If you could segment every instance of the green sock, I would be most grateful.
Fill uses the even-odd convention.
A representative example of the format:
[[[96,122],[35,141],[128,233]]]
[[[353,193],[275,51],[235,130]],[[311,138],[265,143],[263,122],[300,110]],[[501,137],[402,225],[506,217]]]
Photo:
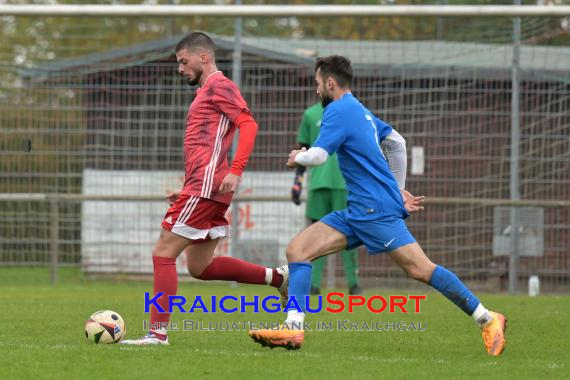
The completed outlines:
[[[358,256],[356,250],[348,250],[342,252],[341,255],[344,269],[347,281],[348,289],[358,285]]]
[[[313,263],[312,264],[312,279],[311,286],[315,288],[320,288],[322,276],[326,262],[327,258],[325,257],[321,257],[311,262]]]

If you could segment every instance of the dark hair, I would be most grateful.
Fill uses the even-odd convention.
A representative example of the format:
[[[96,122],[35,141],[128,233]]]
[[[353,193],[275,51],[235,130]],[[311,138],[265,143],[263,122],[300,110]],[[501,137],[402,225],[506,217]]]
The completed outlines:
[[[353,78],[353,73],[350,60],[342,56],[334,55],[335,56],[322,57],[318,57],[315,65],[315,73],[320,69],[321,75],[325,78],[332,77],[336,80],[340,87],[345,88],[350,86]]]
[[[209,36],[202,32],[192,32],[184,37],[176,46],[176,53],[183,49],[192,50],[199,50],[206,51],[213,54],[215,50],[215,45],[213,41]]]

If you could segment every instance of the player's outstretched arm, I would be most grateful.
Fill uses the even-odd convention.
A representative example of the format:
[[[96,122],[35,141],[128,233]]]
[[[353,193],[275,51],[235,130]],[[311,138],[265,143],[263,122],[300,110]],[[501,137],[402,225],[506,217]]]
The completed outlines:
[[[300,150],[294,150],[289,154],[289,158],[287,164],[288,167],[297,167],[297,165],[301,165],[306,167],[311,166],[317,166],[321,165],[327,161],[329,155],[326,150],[319,147],[311,147],[308,151],[304,147]]]

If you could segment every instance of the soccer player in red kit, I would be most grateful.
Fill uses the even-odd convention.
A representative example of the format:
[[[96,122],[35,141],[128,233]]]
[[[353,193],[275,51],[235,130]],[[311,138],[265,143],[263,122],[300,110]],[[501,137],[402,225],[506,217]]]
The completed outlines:
[[[287,266],[274,269],[256,265],[233,257],[213,257],[219,238],[229,236],[229,226],[225,215],[254,145],[257,125],[237,86],[216,67],[214,42],[205,33],[193,32],[182,39],[175,48],[179,74],[186,77],[191,86],[199,85],[194,101],[190,105],[186,120],[186,130],[184,139],[185,173],[184,187],[179,191],[166,195],[171,205],[164,218],[159,238],[153,250],[154,284],[154,294],[164,292],[157,303],[168,312],[168,295],[176,295],[178,282],[175,261],[181,252],[186,251],[189,274],[201,280],[223,280],[249,284],[267,284],[277,288],[282,296],[286,296],[288,273]],[[170,318],[170,313],[159,313],[155,307],[151,306],[150,332],[140,339],[123,341],[124,344],[145,345],[168,344],[166,325]],[[236,154],[230,166],[227,157],[236,129],[240,129]]]

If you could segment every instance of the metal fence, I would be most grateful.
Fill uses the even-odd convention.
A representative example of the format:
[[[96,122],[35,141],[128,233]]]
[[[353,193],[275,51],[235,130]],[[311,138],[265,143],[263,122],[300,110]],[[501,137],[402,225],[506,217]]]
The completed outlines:
[[[243,93],[261,128],[233,213],[235,246],[229,240],[220,245],[219,254],[233,254],[270,265],[282,263],[285,243],[306,224],[302,209],[287,200],[293,174],[282,165],[296,138],[296,132],[303,110],[316,101],[312,64],[316,55],[343,54],[352,59],[355,69],[354,93],[373,111],[394,126],[407,140],[410,166],[407,187],[414,193],[428,196],[427,210],[409,219],[409,226],[432,260],[453,269],[474,287],[491,291],[507,290],[508,277],[519,279],[519,291],[530,274],[539,274],[545,291],[564,292],[569,291],[570,258],[567,252],[570,230],[570,79],[567,17],[532,17],[521,19],[520,50],[514,49],[512,19],[371,17],[347,17],[335,19],[335,27],[317,18],[289,17],[244,18],[239,76]],[[185,113],[194,93],[176,74],[173,46],[189,30],[204,29],[216,39],[218,65],[229,77],[234,67],[233,18],[43,18],[3,16],[4,37],[0,45],[0,265],[75,265],[90,273],[150,273],[152,269],[149,255],[167,205],[159,200],[166,189],[179,187],[183,168],[182,141]],[[360,251],[360,274],[365,286],[413,286],[386,256],[369,257]],[[513,67],[519,83],[519,153],[513,157]],[[513,184],[511,163],[515,162],[520,201],[509,201]],[[509,263],[510,242],[513,232],[517,240],[519,259]],[[516,204],[519,226],[511,229],[510,207]],[[338,259],[332,276],[342,285],[342,269]],[[184,273],[183,256],[178,265]]]
[[[516,201],[468,198],[448,198],[428,197],[425,211],[409,217],[408,225],[418,241],[432,260],[453,270],[475,289],[492,292],[507,290],[509,276],[516,275],[522,285],[532,275],[540,276],[542,291],[558,293],[570,291],[570,258],[567,252],[567,243],[570,237],[570,201]],[[7,239],[3,238],[2,265],[49,265],[55,283],[59,266],[80,266],[86,273],[95,275],[108,274],[136,275],[152,273],[150,254],[167,204],[158,196],[126,196],[35,194],[3,194],[0,199],[5,204],[2,223],[13,226]],[[286,196],[261,196],[241,195],[231,206],[239,208],[238,233],[220,244],[217,254],[225,255],[233,252],[242,258],[266,265],[279,265],[285,262],[284,252],[287,243],[303,226],[304,218]],[[364,287],[417,287],[387,255],[369,256],[363,247],[358,253],[360,264],[359,274]],[[520,259],[515,273],[509,273],[509,257],[511,253],[508,211],[514,207],[521,210],[540,211],[541,218],[529,217],[520,221]],[[343,271],[340,263],[334,266],[335,285],[343,286]],[[186,273],[184,254],[178,261],[179,273]],[[229,248],[235,243],[240,247],[233,251]],[[508,217],[501,220],[501,211]]]

